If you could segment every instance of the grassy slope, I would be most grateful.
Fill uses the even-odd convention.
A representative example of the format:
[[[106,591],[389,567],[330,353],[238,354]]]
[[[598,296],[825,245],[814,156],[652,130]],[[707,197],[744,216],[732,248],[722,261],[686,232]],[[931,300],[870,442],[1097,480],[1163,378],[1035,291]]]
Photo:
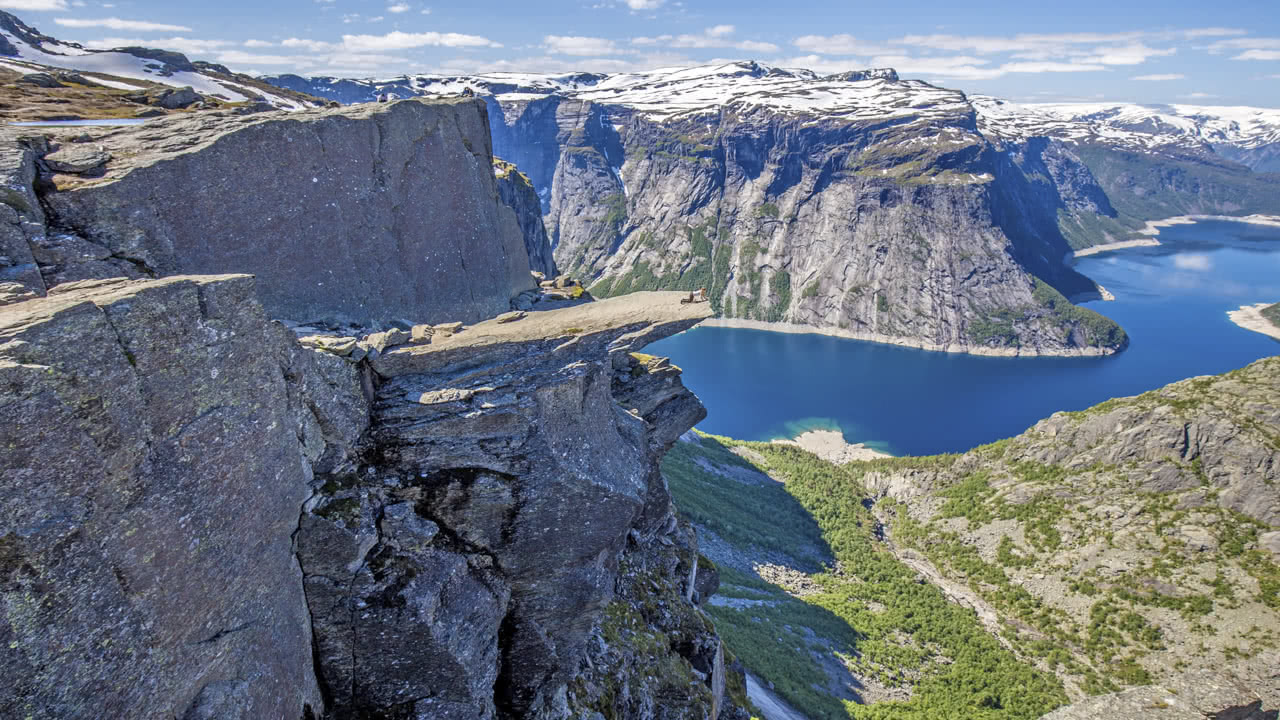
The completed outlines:
[[[1274,325],[1280,329],[1280,303],[1277,303],[1262,310],[1262,315]]]
[[[817,544],[829,546],[835,563],[808,575],[808,594],[800,600],[744,571],[723,565],[723,596],[766,602],[740,610],[714,606],[711,611],[728,645],[753,671],[774,684],[779,694],[815,720],[842,718],[1034,718],[1067,700],[1061,685],[1052,675],[1027,666],[985,632],[972,612],[950,602],[934,586],[918,583],[915,572],[899,561],[876,538],[876,520],[862,502],[865,493],[848,472],[799,449],[707,437],[699,446],[683,443],[671,452],[663,466],[679,507],[695,520],[739,548],[754,547],[781,552]],[[911,700],[867,706],[845,703],[813,685],[826,686],[827,680],[812,652],[833,652],[801,628],[808,628],[831,643],[862,676],[884,687],[915,687]],[[746,485],[707,471],[695,458],[723,467],[753,467],[726,449],[735,446],[748,447],[765,460],[758,465],[788,479],[786,485]],[[890,461],[900,467],[950,462],[945,459]]]
[[[712,613],[731,650],[811,718],[1034,718],[1076,694],[1099,694],[1188,667],[1226,667],[1280,644],[1280,567],[1255,545],[1259,534],[1274,529],[1215,503],[1220,489],[1197,457],[1188,462],[1173,456],[1115,464],[1073,458],[1058,465],[1037,461],[1061,442],[1054,433],[1032,432],[958,456],[893,459],[838,467],[796,448],[704,437],[699,444],[681,443],[662,467],[682,513],[741,552],[723,562],[723,596],[750,602],[744,608],[714,607]],[[1070,428],[1091,422],[1132,424],[1153,414],[1230,423],[1239,429],[1231,452],[1250,446],[1280,450],[1280,431],[1255,419],[1278,403],[1280,359],[1272,359],[1219,378],[1198,379],[1056,419]],[[927,558],[950,581],[979,595],[1000,617],[999,641],[985,630],[974,612],[951,602],[897,558],[908,548]],[[840,655],[865,685],[857,693],[875,700],[911,689],[910,700],[863,706],[843,703],[831,694],[821,660]],[[727,475],[750,469],[767,472],[786,484],[746,484]],[[745,556],[803,571],[779,576],[740,560]],[[1181,477],[1178,488],[1154,493],[1145,487],[1152,477]],[[1109,433],[1083,453],[1107,454],[1116,437]],[[1181,535],[1188,527],[1204,529],[1209,539],[1190,542]],[[892,482],[900,499],[871,500]]]

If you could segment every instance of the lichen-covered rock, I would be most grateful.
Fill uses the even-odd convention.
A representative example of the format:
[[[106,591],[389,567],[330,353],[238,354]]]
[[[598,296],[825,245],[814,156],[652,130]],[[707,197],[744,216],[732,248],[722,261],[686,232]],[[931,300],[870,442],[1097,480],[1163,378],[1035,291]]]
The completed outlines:
[[[492,169],[487,116],[482,102],[453,99],[304,111],[288,115],[217,112],[181,115],[135,127],[93,130],[94,144],[113,157],[92,181],[60,182],[43,196],[51,227],[92,244],[150,274],[246,272],[256,274],[262,302],[271,315],[306,320],[323,319],[367,325],[403,318],[430,322],[483,319],[507,310],[510,298],[531,287],[529,259],[515,214],[499,198]],[[7,142],[21,144],[10,130]]]
[[[0,436],[0,654],[0,717],[78,718],[137,717],[297,718],[323,708],[311,666],[310,624],[291,544],[310,476],[299,449],[286,381],[274,350],[281,335],[268,323],[247,275],[130,282],[121,280],[61,286],[52,296],[0,308],[0,390],[6,410]]]

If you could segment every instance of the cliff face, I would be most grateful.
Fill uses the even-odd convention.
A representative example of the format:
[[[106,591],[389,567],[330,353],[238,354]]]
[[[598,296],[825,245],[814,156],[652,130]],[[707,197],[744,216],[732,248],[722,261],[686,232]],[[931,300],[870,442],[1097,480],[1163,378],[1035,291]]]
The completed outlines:
[[[10,414],[1,459],[4,497],[0,542],[6,612],[0,619],[4,676],[23,679],[0,694],[5,716],[241,718],[279,717],[562,718],[603,710],[630,718],[715,718],[723,701],[726,671],[714,629],[694,604],[698,540],[676,517],[656,460],[706,413],[670,365],[642,365],[628,353],[706,318],[707,306],[680,305],[678,293],[650,294],[439,331],[424,344],[392,346],[359,360],[297,345],[292,333],[267,319],[246,276],[199,276],[147,281],[87,281],[60,286],[50,297],[6,306],[0,338]]]
[[[0,715],[7,717],[301,717],[305,707],[324,708],[310,663],[310,625],[292,540],[311,475],[300,451],[293,414],[307,411],[292,394],[280,365],[282,333],[269,325],[247,276],[209,276],[148,281],[92,281],[64,287],[49,297],[6,307],[0,314],[0,359],[6,420],[0,432],[0,596],[0,674],[9,679],[0,692]]]
[[[1018,155],[996,148],[978,131],[972,111],[960,93],[942,92],[904,117],[836,118],[781,112],[765,107],[724,106],[709,114],[656,116],[627,107],[559,98],[501,101],[491,115],[498,150],[518,163],[544,195],[547,227],[563,270],[590,279],[592,293],[605,296],[640,289],[706,287],[718,311],[726,317],[814,326],[855,337],[906,342],[935,349],[1028,354],[1106,353],[1125,346],[1124,333],[1096,313],[1074,309],[1057,296],[1093,293],[1094,285],[1061,262],[1072,249],[1058,228],[1059,212],[1071,213],[1076,196],[1106,200],[1089,170],[1069,152],[1055,152],[1058,186],[1039,185],[1032,177],[1048,177],[1039,147]],[[1036,292],[1043,283],[1057,290]]]
[[[551,245],[544,226],[540,199],[528,177],[513,165],[495,157],[494,170],[500,197],[504,203],[514,211],[522,232],[532,271],[541,273],[548,279],[554,279],[558,274]]]
[[[472,321],[504,312],[511,297],[531,288],[529,258],[516,217],[499,198],[493,175],[485,109],[478,101],[407,102],[291,114],[266,113],[242,117],[217,112],[157,121],[138,127],[90,131],[76,128],[26,142],[27,150],[11,150],[12,177],[40,176],[37,205],[21,189],[9,204],[23,223],[44,223],[28,239],[46,286],[79,279],[119,276],[142,277],[187,273],[254,272],[264,305],[273,317],[364,324],[393,320]],[[11,256],[11,268],[30,267],[25,256]]]
[[[506,312],[511,295],[533,287],[525,236],[496,190],[482,104],[462,102],[396,104],[284,117],[206,115],[80,138],[27,136],[3,146],[8,179],[2,227],[7,304],[0,307],[0,404],[8,409],[0,447],[0,675],[0,715],[17,717],[438,719],[612,717],[713,719],[730,707],[721,641],[695,601],[708,586],[692,528],[678,523],[657,462],[673,441],[706,415],[673,366],[633,352],[710,316],[708,304],[681,304],[679,293],[652,293],[540,312]],[[351,321],[391,329],[348,339],[322,332]],[[255,167],[267,151],[288,156],[289,173]],[[217,268],[249,269],[258,275],[180,275]]]

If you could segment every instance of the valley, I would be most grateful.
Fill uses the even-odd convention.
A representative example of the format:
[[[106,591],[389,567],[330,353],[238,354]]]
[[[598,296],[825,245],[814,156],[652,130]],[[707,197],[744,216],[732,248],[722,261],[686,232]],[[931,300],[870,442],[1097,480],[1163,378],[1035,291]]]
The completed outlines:
[[[297,73],[247,73],[118,37],[87,45],[58,39],[0,11],[0,376],[0,717],[378,720],[1275,720],[1280,700],[1280,111],[1236,105],[1017,102],[919,80],[887,67],[829,72],[738,59],[600,72],[461,71],[350,79],[313,56]],[[307,51],[414,68],[395,56],[346,51],[377,40],[352,28],[335,41],[248,38],[238,48]],[[504,47],[479,35],[393,32],[383,41],[466,49]],[[172,37],[169,43],[253,59],[228,43]],[[727,43],[735,28],[724,24],[671,43]],[[397,24],[433,14],[400,2],[387,8]],[[371,27],[387,18],[349,14],[336,23]]]

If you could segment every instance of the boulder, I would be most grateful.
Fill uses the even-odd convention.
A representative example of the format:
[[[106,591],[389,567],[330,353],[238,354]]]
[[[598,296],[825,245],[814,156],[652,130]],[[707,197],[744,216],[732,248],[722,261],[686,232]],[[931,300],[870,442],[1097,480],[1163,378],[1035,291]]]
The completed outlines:
[[[44,157],[44,162],[51,171],[60,173],[83,174],[101,169],[112,157],[110,153],[99,147],[93,147],[82,145],[68,145]]]
[[[67,86],[62,83],[54,76],[48,73],[39,72],[25,75],[21,77],[15,82],[19,84],[31,85],[37,87],[50,89],[57,88],[63,88]]]
[[[204,99],[190,87],[184,87],[184,88],[165,90],[156,98],[155,102],[159,107],[170,110],[184,109]]]

